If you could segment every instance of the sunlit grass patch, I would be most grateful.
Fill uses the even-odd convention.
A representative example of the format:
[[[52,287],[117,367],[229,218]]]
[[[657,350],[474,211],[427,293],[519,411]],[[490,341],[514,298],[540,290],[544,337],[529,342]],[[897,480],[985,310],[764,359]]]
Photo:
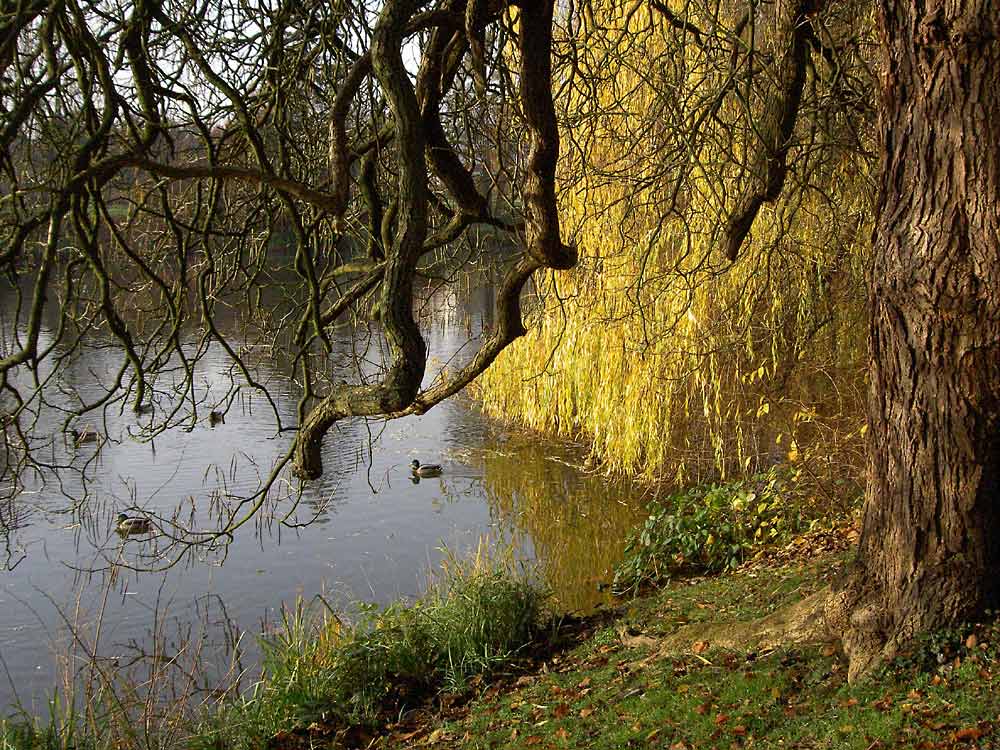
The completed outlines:
[[[546,670],[518,680],[508,691],[472,704],[465,718],[427,729],[448,740],[450,748],[670,748],[674,750],[741,747],[821,749],[954,748],[992,747],[997,742],[1000,705],[1000,627],[995,623],[967,624],[928,636],[870,680],[857,685],[848,685],[846,659],[834,646],[788,647],[760,653],[706,647],[698,653],[660,653],[655,636],[672,631],[679,623],[712,622],[761,616],[807,595],[823,585],[844,559],[829,557],[816,563],[792,565],[753,575],[744,570],[722,577],[673,583],[656,594],[634,601],[622,617],[573,650],[549,660]]]
[[[262,740],[304,728],[321,735],[333,734],[352,726],[376,726],[422,704],[438,692],[461,690],[472,676],[485,674],[517,657],[535,638],[543,623],[546,594],[530,574],[507,561],[497,561],[479,555],[464,564],[450,557],[423,597],[411,604],[395,604],[383,610],[363,608],[356,621],[350,624],[327,609],[298,604],[284,612],[281,627],[265,639],[263,675],[252,692],[231,704],[206,723],[204,733],[223,747],[256,747]]]

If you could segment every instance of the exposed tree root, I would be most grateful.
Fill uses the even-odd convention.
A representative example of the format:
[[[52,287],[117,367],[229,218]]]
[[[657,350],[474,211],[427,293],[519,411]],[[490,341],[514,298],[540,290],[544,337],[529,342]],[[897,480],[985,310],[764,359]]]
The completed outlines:
[[[861,582],[863,577],[855,571],[844,576],[840,584],[835,584],[828,589],[823,614],[824,625],[831,640],[838,639],[848,659],[848,681],[853,683],[869,674],[877,666],[896,654],[896,646],[888,643],[884,633],[882,609],[874,605],[875,597],[865,595]]]
[[[718,647],[748,651],[763,651],[786,646],[840,642],[849,661],[848,680],[854,682],[870,674],[874,668],[897,653],[901,640],[886,637],[885,619],[875,597],[866,594],[855,571],[849,571],[838,581],[801,600],[756,620],[690,624],[683,627],[660,642],[659,654],[688,652],[709,647]]]
[[[707,646],[754,651],[759,651],[792,644],[821,643],[832,640],[826,627],[825,610],[831,595],[831,588],[825,588],[801,600],[759,619],[748,621],[691,624],[684,626],[661,642],[660,651],[671,653],[690,651],[695,645],[707,642]]]

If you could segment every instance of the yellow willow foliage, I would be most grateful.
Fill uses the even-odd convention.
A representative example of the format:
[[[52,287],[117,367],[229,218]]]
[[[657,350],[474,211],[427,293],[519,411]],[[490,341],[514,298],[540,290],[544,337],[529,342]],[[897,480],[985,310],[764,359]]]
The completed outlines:
[[[780,200],[763,206],[735,263],[728,262],[720,246],[721,228],[748,174],[751,125],[766,102],[769,82],[762,73],[760,90],[727,97],[711,112],[711,99],[730,73],[697,45],[670,48],[670,28],[651,12],[590,4],[591,23],[581,22],[561,43],[578,45],[573,72],[563,72],[563,172],[560,177],[561,219],[581,253],[578,268],[541,279],[529,334],[508,349],[480,380],[480,397],[488,413],[551,433],[589,439],[610,470],[681,482],[825,454],[818,441],[832,439],[844,448],[846,467],[830,467],[830,475],[857,470],[863,356],[865,350],[864,275],[870,232],[871,175],[866,161],[840,143],[850,123],[828,111],[823,81],[810,74],[789,161],[789,174]]]

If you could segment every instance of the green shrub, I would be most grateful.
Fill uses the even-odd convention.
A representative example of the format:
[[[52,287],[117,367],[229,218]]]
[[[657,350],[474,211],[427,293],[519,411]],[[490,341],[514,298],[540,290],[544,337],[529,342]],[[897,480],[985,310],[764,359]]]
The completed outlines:
[[[661,583],[680,573],[717,573],[737,567],[754,547],[782,540],[800,525],[801,517],[795,503],[786,501],[781,470],[774,468],[766,473],[722,485],[697,486],[652,503],[648,519],[628,539],[623,560],[616,569],[614,589],[617,594],[636,591],[641,585]]]

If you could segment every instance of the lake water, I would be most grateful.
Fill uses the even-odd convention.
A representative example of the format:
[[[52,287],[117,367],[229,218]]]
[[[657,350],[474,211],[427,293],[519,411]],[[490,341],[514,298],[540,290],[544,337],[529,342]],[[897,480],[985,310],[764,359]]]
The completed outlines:
[[[117,403],[75,422],[109,436],[106,443],[73,448],[63,436],[64,412],[74,390],[86,400],[97,398],[121,366],[122,354],[116,347],[86,350],[47,386],[50,405],[41,410],[31,431],[45,460],[63,468],[23,476],[25,489],[0,505],[2,569],[0,573],[0,658],[0,704],[20,703],[44,714],[44,700],[62,677],[58,665],[71,650],[80,660],[88,649],[119,664],[142,659],[158,636],[169,648],[197,640],[207,661],[225,662],[237,633],[247,633],[241,645],[248,662],[255,660],[255,635],[279,619],[281,605],[319,596],[342,608],[360,601],[381,604],[419,594],[445,554],[471,555],[484,539],[536,564],[565,611],[589,610],[605,600],[597,585],[609,581],[627,530],[641,518],[643,503],[636,488],[581,471],[581,451],[512,431],[483,417],[468,398],[459,396],[421,416],[390,421],[354,420],[339,423],[324,440],[324,477],[306,485],[296,505],[296,482],[284,474],[265,506],[223,546],[196,548],[177,558],[177,548],[162,534],[119,537],[113,530],[118,511],[149,515],[168,530],[171,519],[186,527],[211,529],[253,491],[290,444],[291,433],[276,434],[274,414],[260,397],[244,389],[232,402],[222,425],[210,426],[207,412],[230,389],[233,367],[223,348],[213,345],[197,363],[195,379],[200,418],[195,425],[167,430],[148,440],[143,430],[162,421],[178,403],[163,387],[154,397],[154,413],[139,417]],[[431,359],[427,382],[445,365],[472,355],[468,335],[488,326],[493,293],[482,289],[462,299],[431,294],[421,317]],[[249,353],[285,424],[295,423],[298,389],[279,360],[267,349]],[[351,329],[337,329],[333,356],[348,370],[357,362],[358,340]],[[0,289],[1,356],[12,347],[12,294]],[[412,482],[408,465],[413,458],[445,466],[442,477]],[[51,320],[41,343],[51,340],[55,322]],[[74,649],[70,630],[82,635]]]

